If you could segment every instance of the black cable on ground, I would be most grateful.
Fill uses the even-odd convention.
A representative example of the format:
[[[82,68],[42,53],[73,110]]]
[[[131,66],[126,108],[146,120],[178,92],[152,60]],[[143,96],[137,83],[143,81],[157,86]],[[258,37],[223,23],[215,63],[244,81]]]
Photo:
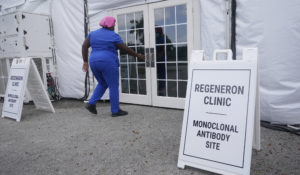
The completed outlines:
[[[88,35],[89,29],[88,24],[89,26],[88,17],[88,4],[87,0],[84,0],[84,33],[85,31],[84,35],[85,39]],[[85,100],[89,97],[90,89],[89,71],[90,70],[87,70],[85,78],[85,93],[84,95],[80,100],[84,101]]]
[[[298,136],[300,136],[300,129],[298,129],[292,128],[286,125],[278,124],[272,124],[269,122],[265,121],[261,121],[261,126],[271,129],[281,131],[289,132]]]

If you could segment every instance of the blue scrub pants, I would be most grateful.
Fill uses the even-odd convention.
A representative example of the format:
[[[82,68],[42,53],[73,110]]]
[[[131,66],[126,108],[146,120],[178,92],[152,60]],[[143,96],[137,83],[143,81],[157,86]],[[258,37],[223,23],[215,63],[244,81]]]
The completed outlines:
[[[119,103],[119,69],[117,65],[100,61],[96,61],[89,64],[93,73],[98,82],[98,83],[89,102],[89,104],[96,105],[97,101],[99,101],[105,92],[108,87],[109,89],[109,94],[111,106],[111,111],[112,113],[116,113],[120,110]]]

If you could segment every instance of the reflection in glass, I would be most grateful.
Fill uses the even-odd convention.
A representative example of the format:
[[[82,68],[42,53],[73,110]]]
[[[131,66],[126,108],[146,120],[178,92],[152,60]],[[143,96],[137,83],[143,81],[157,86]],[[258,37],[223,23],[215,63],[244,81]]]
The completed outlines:
[[[166,78],[165,63],[157,63],[157,79],[166,79]]]
[[[141,53],[141,54],[145,55],[145,48],[143,47],[137,47],[137,53]],[[138,62],[145,62],[145,60],[141,59],[137,59]]]
[[[156,9],[154,10],[155,22],[155,26],[160,26],[164,25],[164,9],[162,8],[158,8],[160,9]]]
[[[136,64],[129,64],[129,77],[132,78],[137,78],[136,68]]]
[[[144,30],[142,29],[138,30],[136,32],[136,44],[139,45],[144,45]]]
[[[132,80],[131,78],[130,83],[130,93],[133,94],[137,94],[137,80]]]
[[[166,26],[166,43],[176,43],[175,30],[175,26]]]
[[[120,67],[121,71],[120,69],[121,73],[121,78],[128,78],[128,71],[127,64],[121,64]]]
[[[122,93],[129,93],[128,80],[126,79],[122,79],[121,81]]]
[[[187,61],[187,45],[185,44],[179,44],[178,43],[177,48],[178,61]]]
[[[125,44],[126,42],[126,31],[123,31],[118,33],[119,35],[122,39]]]
[[[138,78],[143,79],[147,78],[146,77],[145,72],[145,64],[143,63],[141,64],[137,64],[138,68]]]
[[[187,75],[188,71],[187,73],[188,70],[187,63],[178,63],[178,79],[181,80],[187,80]]]
[[[156,44],[164,44],[165,43],[164,32],[163,34],[164,30],[162,27],[156,27],[155,30]]]
[[[185,24],[183,25],[178,25],[177,28],[177,41],[178,43],[183,42],[187,42],[187,25]]]
[[[177,23],[186,23],[187,21],[186,6],[187,5],[180,5],[176,6],[176,17]]]
[[[146,80],[140,80],[138,81],[139,87],[139,94],[146,94]]]
[[[135,45],[135,31],[133,30],[129,31],[127,31],[127,45],[130,46]]]
[[[120,49],[120,69],[121,85],[121,89],[122,93],[141,94],[146,94],[146,73],[145,60],[137,60],[137,58],[129,55]],[[117,16],[117,19],[119,34],[125,44],[127,44],[130,48],[139,53],[145,54],[145,50],[144,45],[145,45],[144,36],[145,35],[144,30],[144,25],[143,12],[141,11],[139,12],[129,13]]]
[[[170,61],[176,61],[176,47],[173,45],[168,45],[166,46],[167,48],[167,60]]]
[[[143,28],[144,27],[143,12],[139,12],[135,13],[135,19],[136,21],[135,20],[136,26],[136,28]]]
[[[176,76],[176,63],[168,63],[167,66],[167,79],[177,79]]]
[[[178,81],[178,96],[184,98],[186,97],[186,92],[187,82],[185,81]]]
[[[135,27],[134,20],[134,14],[133,13],[130,13],[126,14],[126,20],[127,30],[132,29],[136,28]]]
[[[133,56],[128,54],[128,62],[136,62],[136,57]],[[129,47],[133,50],[136,51],[135,47]]]
[[[166,8],[165,9],[165,21],[166,25],[171,24],[175,24],[175,7],[168,7]]]
[[[157,87],[158,87],[157,91],[157,95],[160,96],[166,96],[166,81],[157,81]]]
[[[127,55],[120,55],[120,62],[122,63],[126,63],[127,61]]]
[[[125,30],[126,29],[125,24],[125,15],[119,15],[117,16],[118,26],[118,30],[120,31],[121,30]]]
[[[156,56],[157,62],[164,62],[165,60],[165,46],[163,45],[161,46],[156,46]]]
[[[171,97],[177,97],[177,82],[175,81],[168,81],[168,87],[167,85],[168,89],[168,96]]]

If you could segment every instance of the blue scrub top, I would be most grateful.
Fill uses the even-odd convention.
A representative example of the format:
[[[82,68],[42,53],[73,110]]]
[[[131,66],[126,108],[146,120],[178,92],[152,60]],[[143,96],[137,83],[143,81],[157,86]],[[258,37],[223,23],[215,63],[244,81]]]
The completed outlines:
[[[120,44],[124,42],[123,41],[122,39],[118,34],[111,30],[103,28],[90,32],[88,36],[92,49],[89,60],[90,63],[97,61],[101,61],[110,64],[119,66],[117,48],[116,44]]]

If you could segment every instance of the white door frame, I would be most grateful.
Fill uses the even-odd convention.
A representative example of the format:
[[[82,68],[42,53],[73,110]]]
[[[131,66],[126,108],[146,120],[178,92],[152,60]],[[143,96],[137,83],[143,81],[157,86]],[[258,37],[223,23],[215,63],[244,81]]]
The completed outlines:
[[[187,56],[188,60],[188,67],[189,65],[189,60],[190,56],[193,46],[193,26],[192,21],[193,23],[192,12],[192,1],[188,0],[173,0],[171,1],[167,1],[156,3],[154,3],[149,5],[150,29],[150,47],[154,48],[156,54],[155,43],[155,39],[154,18],[154,9],[159,8],[174,6],[182,4],[186,4],[187,10],[187,30],[188,36],[187,34],[188,54]],[[185,98],[159,96],[157,96],[157,91],[156,66],[152,68],[151,67],[152,89],[152,105],[155,106],[173,108],[184,109],[185,102]],[[154,64],[155,66],[156,64],[156,60]]]
[[[154,9],[167,7],[174,6],[182,4],[186,4],[187,12],[187,55],[187,61],[189,67],[189,59],[193,46],[193,26],[192,5],[192,1],[188,0],[172,0],[168,1],[158,2],[148,4],[122,8],[113,10],[113,16],[117,19],[117,14],[123,14],[141,11],[143,11],[144,23],[144,48],[154,48],[154,67],[146,67],[146,83],[147,95],[129,94],[122,93],[121,84],[121,77],[120,80],[120,102],[137,104],[150,105],[162,107],[174,108],[183,109],[185,104],[185,98],[172,97],[160,96],[157,95],[156,62],[155,36],[154,13]],[[117,21],[115,29],[118,34],[118,23]]]
[[[151,105],[152,101],[151,96],[151,76],[150,69],[146,67],[145,71],[146,77],[146,90],[147,94],[146,95],[132,94],[122,93],[121,79],[121,77],[119,81],[120,87],[120,102],[129,103],[140,104],[147,105]],[[136,6],[119,9],[113,10],[113,15],[117,20],[117,15],[135,12],[143,11],[144,25],[144,47],[147,48],[149,47],[149,34],[148,9],[148,5],[140,5]],[[118,33],[118,20],[115,27],[116,32]],[[121,70],[120,73],[121,75]]]

